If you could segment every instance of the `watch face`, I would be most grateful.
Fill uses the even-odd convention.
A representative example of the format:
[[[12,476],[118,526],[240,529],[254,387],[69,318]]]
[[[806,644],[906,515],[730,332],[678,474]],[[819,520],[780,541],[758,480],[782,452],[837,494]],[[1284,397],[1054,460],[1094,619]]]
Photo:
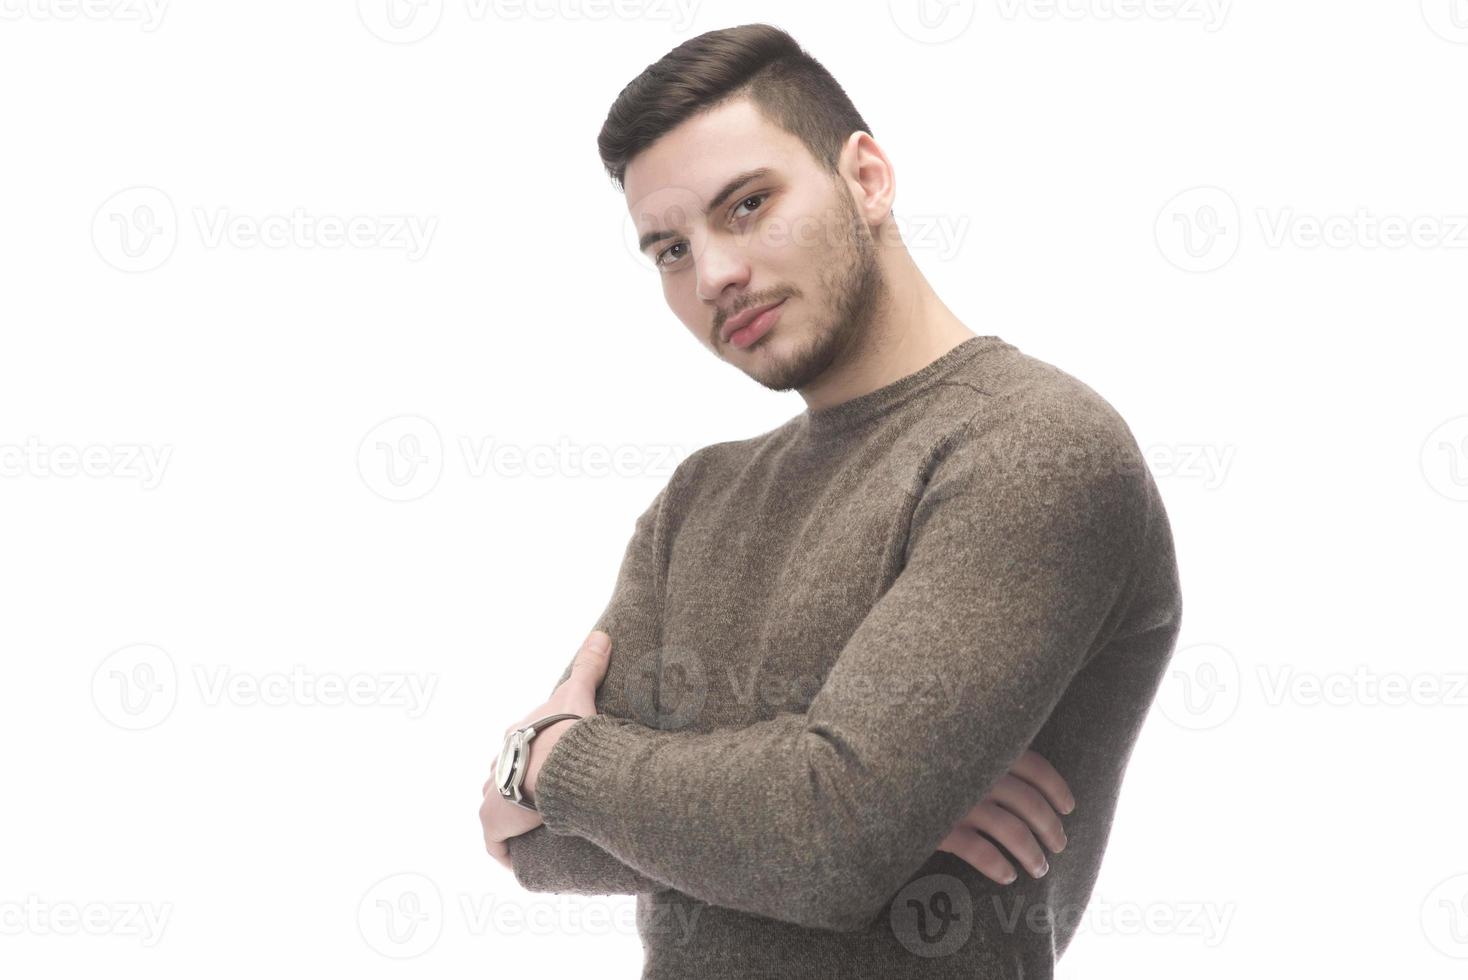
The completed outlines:
[[[512,733],[505,741],[496,763],[494,771],[496,784],[503,791],[508,791],[513,769],[513,759],[520,740],[519,733]]]

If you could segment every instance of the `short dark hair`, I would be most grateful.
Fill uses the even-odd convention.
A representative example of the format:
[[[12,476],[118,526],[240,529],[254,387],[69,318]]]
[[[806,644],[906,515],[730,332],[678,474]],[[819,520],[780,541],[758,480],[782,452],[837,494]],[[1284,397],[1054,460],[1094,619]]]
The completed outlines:
[[[599,153],[607,173],[621,191],[629,162],[662,136],[696,114],[737,98],[749,97],[766,117],[801,140],[816,160],[834,175],[840,151],[853,131],[872,133],[836,79],[786,32],[769,24],[757,23],[705,32],[678,45],[628,83],[616,98],[598,136]]]

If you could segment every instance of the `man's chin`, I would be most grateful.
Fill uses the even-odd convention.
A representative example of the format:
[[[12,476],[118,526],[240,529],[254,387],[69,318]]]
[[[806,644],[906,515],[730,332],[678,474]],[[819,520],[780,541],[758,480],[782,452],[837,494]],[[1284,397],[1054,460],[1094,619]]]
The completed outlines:
[[[784,392],[795,389],[807,383],[804,366],[800,363],[804,353],[798,349],[793,349],[789,336],[776,336],[776,331],[771,331],[746,349],[733,349],[733,355],[729,360],[754,381],[771,390]]]

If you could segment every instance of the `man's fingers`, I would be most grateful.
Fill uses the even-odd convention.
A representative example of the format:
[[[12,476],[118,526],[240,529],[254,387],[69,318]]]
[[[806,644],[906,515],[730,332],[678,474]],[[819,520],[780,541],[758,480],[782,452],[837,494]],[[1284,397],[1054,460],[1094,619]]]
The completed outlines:
[[[487,849],[490,855],[507,869],[513,871],[513,866],[509,854],[507,843],[503,842],[487,842]]]
[[[1024,821],[1052,852],[1058,852],[1065,847],[1067,840],[1059,817],[1045,797],[1030,783],[1013,775],[1005,774],[996,782],[979,806],[989,803],[997,803]]]
[[[1008,884],[1017,877],[1017,872],[995,845],[967,827],[960,826],[953,829],[938,846],[938,850],[947,851],[954,854],[968,863],[982,874],[999,884]]]
[[[1056,811],[1063,814],[1068,814],[1074,809],[1076,802],[1064,780],[1048,761],[1032,750],[1027,749],[1010,769],[1010,773],[1030,783],[1042,792]]]
[[[983,802],[970,811],[964,820],[971,828],[981,831],[1002,846],[1022,864],[1034,878],[1042,877],[1048,870],[1048,861],[1044,851],[1031,829],[1024,821],[1002,807],[990,802]]]

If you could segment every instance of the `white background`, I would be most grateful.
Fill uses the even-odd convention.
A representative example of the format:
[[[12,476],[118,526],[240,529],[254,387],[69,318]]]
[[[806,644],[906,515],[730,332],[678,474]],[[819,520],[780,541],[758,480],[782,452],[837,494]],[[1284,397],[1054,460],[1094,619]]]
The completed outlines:
[[[1463,842],[1463,558],[1468,542],[1468,410],[1466,325],[1468,1],[973,0],[815,5],[529,2],[529,7],[432,0],[394,29],[383,4],[0,0],[0,277],[0,604],[4,623],[0,711],[0,973],[36,977],[348,973],[360,977],[507,975],[526,970],[636,977],[642,959],[628,897],[581,899],[526,894],[481,848],[477,796],[503,727],[541,703],[607,599],[632,523],[680,459],[703,444],[765,432],[805,407],[712,358],[664,306],[655,276],[627,250],[624,202],[599,169],[594,137],[620,87],[681,39],[761,19],[789,29],[843,84],[897,168],[897,218],[920,266],[960,318],[1080,377],[1116,405],[1150,454],[1177,538],[1186,609],[1175,664],[1137,747],[1094,902],[1059,976],[1224,977],[1299,973],[1458,978],[1468,962],[1468,845]],[[351,703],[322,703],[329,684],[361,685]],[[354,241],[332,243],[331,224],[352,221]]]

